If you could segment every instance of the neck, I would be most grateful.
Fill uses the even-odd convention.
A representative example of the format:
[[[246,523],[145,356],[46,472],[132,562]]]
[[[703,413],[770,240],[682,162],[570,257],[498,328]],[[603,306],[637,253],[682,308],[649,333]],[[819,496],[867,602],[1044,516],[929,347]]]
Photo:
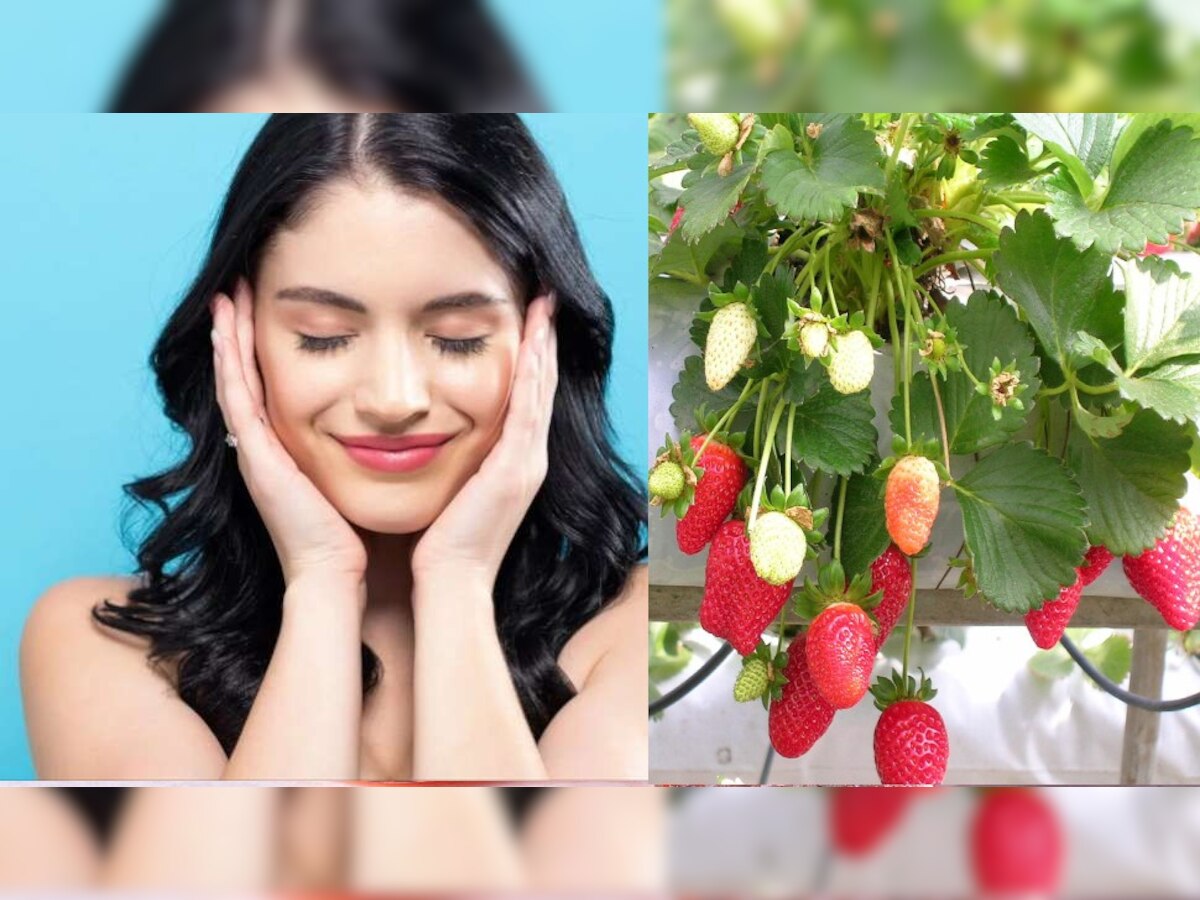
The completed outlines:
[[[357,529],[369,555],[366,576],[367,604],[367,615],[410,609],[413,583],[411,564],[412,553],[420,534],[385,534]]]

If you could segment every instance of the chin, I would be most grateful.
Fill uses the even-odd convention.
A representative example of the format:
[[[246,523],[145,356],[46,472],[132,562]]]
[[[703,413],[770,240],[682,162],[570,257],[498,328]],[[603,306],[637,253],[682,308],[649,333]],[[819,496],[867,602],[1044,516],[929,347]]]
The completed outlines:
[[[344,518],[356,527],[372,533],[401,535],[421,532],[428,528],[436,518],[436,513],[431,511],[427,514],[423,514],[419,511],[410,510],[400,513],[393,509],[360,509],[340,509]]]

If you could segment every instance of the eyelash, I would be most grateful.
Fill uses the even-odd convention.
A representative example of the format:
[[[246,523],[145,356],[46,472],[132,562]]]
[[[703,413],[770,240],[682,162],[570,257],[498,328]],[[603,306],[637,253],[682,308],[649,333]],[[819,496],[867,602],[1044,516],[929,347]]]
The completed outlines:
[[[449,355],[471,356],[481,353],[486,349],[486,337],[452,339],[433,336],[432,340],[440,352]],[[351,336],[318,337],[298,333],[299,340],[296,347],[302,351],[312,353],[331,353],[348,345]]]

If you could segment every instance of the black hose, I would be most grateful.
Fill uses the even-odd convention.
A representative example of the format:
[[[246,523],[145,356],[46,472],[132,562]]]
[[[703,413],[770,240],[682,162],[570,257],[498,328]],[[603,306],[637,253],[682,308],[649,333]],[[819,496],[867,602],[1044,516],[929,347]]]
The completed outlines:
[[[772,766],[775,755],[775,751],[773,745],[769,745],[767,751],[759,777],[758,781],[760,785],[767,784],[771,774]]]
[[[674,689],[649,704],[649,715],[654,716],[663,711],[684,697],[716,670],[733,649],[731,645],[726,642],[693,674]]]
[[[1200,693],[1173,700],[1156,700],[1139,695],[1126,690],[1109,679],[1097,669],[1081,650],[1064,634],[1060,640],[1063,647],[1084,672],[1103,690],[1130,706],[1153,712],[1171,712],[1184,710],[1200,705]]]

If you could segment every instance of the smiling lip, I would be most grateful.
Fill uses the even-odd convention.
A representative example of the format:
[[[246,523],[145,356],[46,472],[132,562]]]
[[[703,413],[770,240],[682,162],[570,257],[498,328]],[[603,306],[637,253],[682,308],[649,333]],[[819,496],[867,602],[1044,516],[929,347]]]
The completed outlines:
[[[336,438],[342,444],[350,457],[361,465],[377,471],[392,472],[407,472],[420,468],[433,460],[442,448],[453,436],[448,434],[424,434],[393,438],[370,436]]]

